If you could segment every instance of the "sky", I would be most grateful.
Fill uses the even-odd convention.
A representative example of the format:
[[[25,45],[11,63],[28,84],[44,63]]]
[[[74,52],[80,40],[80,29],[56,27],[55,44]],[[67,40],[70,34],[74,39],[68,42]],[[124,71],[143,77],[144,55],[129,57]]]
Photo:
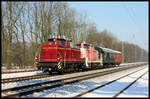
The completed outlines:
[[[115,36],[121,41],[125,41],[131,43],[139,45],[142,48],[148,51],[149,37],[149,33],[148,35],[149,30],[148,25],[149,25],[148,14],[149,16],[148,9],[148,2],[144,1],[142,2],[67,2],[69,5],[69,7],[74,8],[77,12],[82,13],[86,13],[86,20],[90,21],[88,22],[92,22],[96,23],[97,28],[99,32],[104,30],[108,30],[110,32]]]

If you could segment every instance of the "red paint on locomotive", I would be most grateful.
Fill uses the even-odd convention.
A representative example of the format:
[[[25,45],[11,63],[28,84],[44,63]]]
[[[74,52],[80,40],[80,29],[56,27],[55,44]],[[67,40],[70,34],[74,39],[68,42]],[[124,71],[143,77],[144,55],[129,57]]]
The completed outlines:
[[[85,49],[86,53],[85,57],[88,57],[88,61],[95,61],[99,60],[98,57],[98,51],[93,48],[92,45],[93,44],[86,44],[82,43],[80,44],[76,44],[76,47]],[[82,53],[82,52],[81,51],[81,53]]]

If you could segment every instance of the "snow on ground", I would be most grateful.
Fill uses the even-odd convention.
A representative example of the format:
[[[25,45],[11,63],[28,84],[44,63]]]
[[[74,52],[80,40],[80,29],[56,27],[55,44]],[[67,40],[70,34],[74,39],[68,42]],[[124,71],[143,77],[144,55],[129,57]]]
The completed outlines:
[[[138,77],[139,77],[139,75],[143,74],[143,72],[147,71],[147,68],[143,70],[138,72],[138,73],[133,74],[126,77],[117,81],[117,82],[112,83],[109,85],[102,88],[96,90],[90,93],[83,96],[81,97],[90,97],[90,96],[94,97],[92,96],[97,97],[112,97],[127,86],[132,82]],[[138,96],[143,97],[148,97],[148,84],[148,82],[146,86],[147,86],[146,88],[145,86],[137,87],[139,86],[138,83],[140,82],[141,84],[142,85],[147,83],[145,81],[144,83],[142,82],[139,81],[134,84],[134,86],[132,86],[128,92],[127,90],[125,95],[122,95],[122,97],[126,97],[126,96],[130,97],[131,96],[136,97],[134,96],[140,97]],[[139,92],[141,91],[139,90],[143,91],[144,92]],[[138,89],[139,91],[137,91]]]
[[[124,92],[120,95],[118,96],[121,97],[148,97],[149,96],[148,91],[149,91],[148,86],[149,88],[148,83],[149,80],[148,73],[145,75],[140,79],[136,82],[135,83],[135,84],[130,87]]]
[[[104,76],[98,77],[75,83],[62,86],[62,87],[55,88],[48,90],[43,91],[41,92],[37,92],[23,97],[72,97],[82,92],[84,92],[91,89],[108,82],[113,80],[119,77],[127,74],[140,69],[140,71],[142,67],[138,67],[133,69],[122,71],[111,74],[106,75]],[[123,88],[136,78],[138,76],[147,70],[149,69],[147,68],[143,70],[138,72],[138,73],[131,75],[125,78],[114,83],[110,86],[103,89],[98,89],[90,93],[83,96],[84,97],[112,97],[114,93],[118,92],[118,90]],[[130,95],[137,96],[142,96],[147,97],[149,96],[148,93],[148,78],[145,78],[149,75],[145,76],[144,77],[144,78],[140,78],[145,80],[139,80],[140,82],[141,83],[137,82],[139,85],[137,85],[142,87],[137,87],[136,82],[133,87],[136,88],[141,88],[137,90],[141,90],[140,89],[144,90],[144,94],[140,93],[136,94],[133,93],[135,92],[126,91],[131,94]],[[125,95],[129,96],[129,94],[124,93],[122,96],[124,97]],[[147,65],[144,67],[148,67]],[[145,85],[146,83],[147,85]],[[143,85],[145,86],[142,86]]]

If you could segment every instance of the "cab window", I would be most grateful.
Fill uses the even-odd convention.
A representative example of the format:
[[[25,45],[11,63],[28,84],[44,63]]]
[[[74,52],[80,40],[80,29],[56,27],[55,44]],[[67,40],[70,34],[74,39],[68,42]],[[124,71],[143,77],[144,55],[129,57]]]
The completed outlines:
[[[59,45],[61,45],[65,46],[66,45],[66,41],[64,40],[59,40]]]
[[[73,48],[74,46],[73,42],[70,41],[70,47]]]
[[[84,48],[89,49],[89,45],[84,45]]]
[[[49,45],[54,45],[54,40],[52,39],[50,40],[49,41]]]
[[[78,46],[76,47],[80,49],[82,47],[80,45],[76,45]]]

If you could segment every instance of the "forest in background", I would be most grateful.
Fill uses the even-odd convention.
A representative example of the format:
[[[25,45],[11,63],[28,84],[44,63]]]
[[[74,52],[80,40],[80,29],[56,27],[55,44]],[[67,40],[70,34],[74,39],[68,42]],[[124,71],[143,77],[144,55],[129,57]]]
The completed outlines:
[[[2,39],[1,48],[1,57],[2,65],[7,67],[7,69],[10,69],[14,67],[12,66],[17,66],[20,68],[26,68],[29,66],[36,68],[34,64],[35,62],[35,56],[41,54],[41,47],[42,45],[47,43],[48,38],[52,37],[53,36],[64,36],[72,40],[74,44],[79,43],[85,41],[86,43],[90,43],[94,45],[95,46],[100,46],[108,48],[115,50],[121,51],[123,55],[123,63],[138,62],[148,61],[148,52],[137,45],[129,43],[130,42],[121,41],[113,35],[112,34],[109,30],[98,31],[96,24],[93,22],[88,22],[87,15],[84,13],[80,13],[78,12],[74,9],[70,7],[68,3],[62,2],[12,2],[8,1],[10,2],[2,2],[1,5],[1,35]]]

